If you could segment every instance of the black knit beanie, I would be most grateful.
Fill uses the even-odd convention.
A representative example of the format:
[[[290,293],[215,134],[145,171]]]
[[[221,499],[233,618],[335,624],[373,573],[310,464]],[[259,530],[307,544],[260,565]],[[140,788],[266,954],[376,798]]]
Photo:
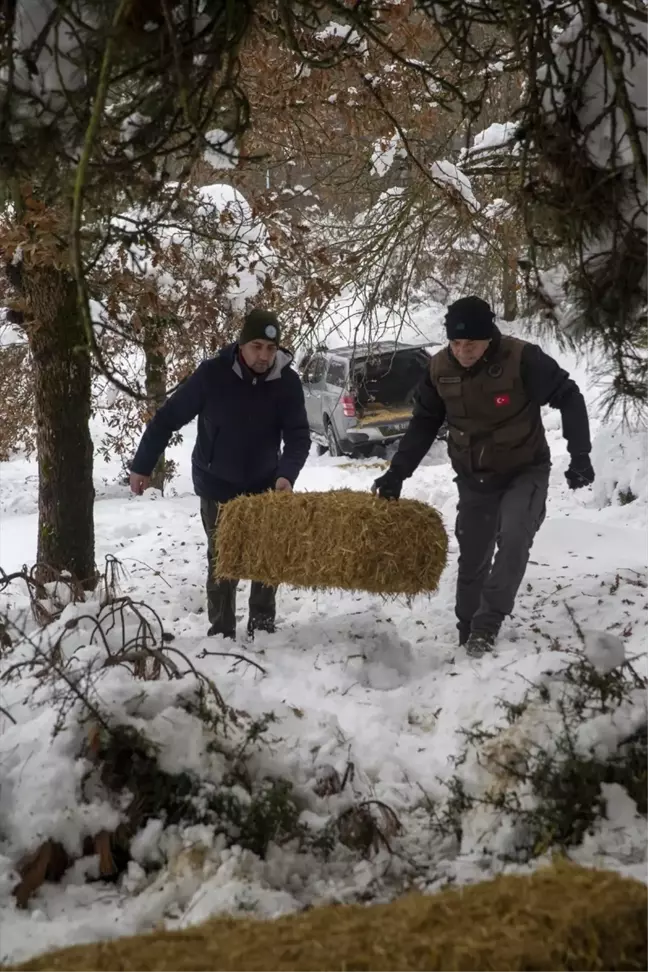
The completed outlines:
[[[463,339],[470,340],[488,340],[493,337],[495,322],[495,315],[487,302],[476,296],[469,296],[460,299],[448,306],[445,321],[448,341]]]
[[[263,340],[270,341],[279,346],[280,340],[280,325],[277,316],[272,312],[259,309],[253,309],[246,315],[239,338],[240,346],[255,340]]]

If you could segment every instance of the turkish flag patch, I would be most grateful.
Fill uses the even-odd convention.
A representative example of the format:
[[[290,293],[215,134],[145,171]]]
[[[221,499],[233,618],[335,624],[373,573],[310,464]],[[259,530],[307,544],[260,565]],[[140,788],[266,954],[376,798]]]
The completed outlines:
[[[497,407],[500,407],[510,405],[510,396],[507,394],[499,394],[494,397],[494,402]]]

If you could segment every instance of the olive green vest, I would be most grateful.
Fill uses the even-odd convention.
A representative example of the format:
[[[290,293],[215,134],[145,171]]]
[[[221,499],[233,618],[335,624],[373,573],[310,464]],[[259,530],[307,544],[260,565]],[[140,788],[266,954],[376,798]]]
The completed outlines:
[[[460,366],[445,348],[431,359],[431,382],[445,403],[448,428],[448,450],[453,466],[460,475],[474,477],[481,481],[512,475],[524,467],[549,461],[549,451],[541,419],[540,407],[527,396],[521,378],[521,360],[525,342],[513,337],[502,336],[498,347],[488,352],[482,365],[474,374]]]

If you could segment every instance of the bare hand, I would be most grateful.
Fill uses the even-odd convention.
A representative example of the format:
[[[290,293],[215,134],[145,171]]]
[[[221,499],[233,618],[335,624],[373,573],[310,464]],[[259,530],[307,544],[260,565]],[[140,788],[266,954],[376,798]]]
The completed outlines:
[[[142,495],[145,490],[150,486],[151,477],[131,472],[130,475],[130,490],[136,495]]]
[[[292,492],[293,490],[292,484],[286,478],[280,477],[276,482],[275,489],[279,492]]]

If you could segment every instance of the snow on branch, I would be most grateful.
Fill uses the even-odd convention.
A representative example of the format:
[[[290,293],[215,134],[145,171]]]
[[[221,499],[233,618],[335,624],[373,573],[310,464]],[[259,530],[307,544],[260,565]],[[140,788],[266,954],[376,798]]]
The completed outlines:
[[[379,177],[384,176],[392,167],[397,155],[407,155],[401,144],[400,134],[397,132],[389,139],[381,139],[376,142],[374,146],[370,164],[371,172]]]
[[[206,161],[215,169],[227,170],[236,168],[239,156],[239,152],[233,135],[220,129],[214,129],[206,133],[205,138],[207,146],[203,154]]]
[[[480,205],[473,192],[470,180],[456,165],[446,160],[442,160],[433,163],[431,167],[431,174],[433,179],[439,183],[450,186],[461,198],[465,203],[469,210],[477,213],[480,209]]]

